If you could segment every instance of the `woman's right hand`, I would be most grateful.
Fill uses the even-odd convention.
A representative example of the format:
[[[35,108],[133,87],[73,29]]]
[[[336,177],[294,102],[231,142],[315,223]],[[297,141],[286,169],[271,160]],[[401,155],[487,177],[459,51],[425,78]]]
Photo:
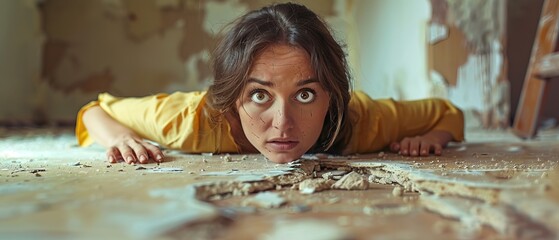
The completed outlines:
[[[136,136],[127,135],[123,135],[116,138],[108,147],[106,152],[107,158],[110,163],[116,163],[120,161],[123,161],[129,164],[137,163],[141,163],[143,164],[148,163],[150,158],[156,162],[162,162],[164,158],[162,151],[156,146]]]
[[[120,161],[124,161],[130,164],[137,163],[148,163],[150,158],[157,162],[162,162],[164,157],[162,151],[156,146],[147,142],[131,129],[121,124],[110,116],[99,106],[94,106],[87,110],[83,115],[83,122],[92,138],[100,144],[107,148],[106,155],[109,162],[114,163]]]

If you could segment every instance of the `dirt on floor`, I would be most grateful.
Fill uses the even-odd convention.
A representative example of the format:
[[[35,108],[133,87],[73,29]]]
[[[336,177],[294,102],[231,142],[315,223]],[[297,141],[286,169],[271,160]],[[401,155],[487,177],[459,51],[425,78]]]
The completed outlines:
[[[190,154],[166,150],[166,161],[161,164],[128,165],[124,163],[110,164],[105,161],[104,150],[98,146],[81,148],[76,145],[71,129],[0,129],[0,239],[73,239],[77,238],[168,239],[478,239],[559,239],[559,130],[541,132],[537,139],[526,141],[520,140],[507,131],[468,131],[467,142],[450,145],[441,156],[419,157],[404,157],[388,152],[352,156],[306,155],[300,160],[287,164],[277,164],[268,161],[261,155],[236,155]]]

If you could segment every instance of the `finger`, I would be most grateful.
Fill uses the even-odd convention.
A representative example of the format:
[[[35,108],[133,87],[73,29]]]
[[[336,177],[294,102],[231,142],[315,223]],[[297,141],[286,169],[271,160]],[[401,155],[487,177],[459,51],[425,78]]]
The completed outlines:
[[[390,148],[392,152],[398,152],[400,149],[400,144],[397,142],[393,142],[392,144],[391,142]]]
[[[410,141],[409,153],[410,151],[410,156],[417,156],[419,155],[419,151],[420,141],[418,137],[415,138],[414,137],[412,141]]]
[[[115,147],[111,147],[107,149],[106,154],[107,158],[110,163],[114,163],[118,162],[119,159],[123,159],[122,158],[120,151]]]
[[[443,149],[441,144],[434,144],[433,146],[433,150],[434,154],[438,156],[442,155],[442,149]]]
[[[136,161],[135,154],[133,150],[130,146],[126,145],[123,145],[118,148],[121,153],[121,154],[124,159],[124,161],[128,163],[128,164],[132,164]]]
[[[162,162],[164,157],[164,156],[161,150],[157,146],[147,143],[146,143],[142,145],[147,149],[147,152],[150,158],[155,160],[157,162]]]
[[[409,156],[409,151],[410,143],[411,139],[409,138],[404,138],[400,143],[400,151],[401,155],[408,156]]]
[[[143,164],[148,163],[149,159],[148,157],[148,153],[145,147],[142,145],[138,143],[135,143],[134,145],[133,143],[131,147],[133,150],[137,160],[141,163]]]
[[[422,141],[420,147],[420,156],[429,156],[430,150],[432,145],[428,142]]]

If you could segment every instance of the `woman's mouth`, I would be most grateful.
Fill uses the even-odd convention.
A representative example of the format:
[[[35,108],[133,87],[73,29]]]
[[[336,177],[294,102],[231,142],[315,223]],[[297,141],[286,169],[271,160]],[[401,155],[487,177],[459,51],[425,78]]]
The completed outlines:
[[[274,139],[266,142],[267,148],[268,149],[274,151],[280,152],[284,151],[288,151],[296,147],[299,143],[298,141],[294,140],[289,140],[285,139],[285,140],[278,139]]]

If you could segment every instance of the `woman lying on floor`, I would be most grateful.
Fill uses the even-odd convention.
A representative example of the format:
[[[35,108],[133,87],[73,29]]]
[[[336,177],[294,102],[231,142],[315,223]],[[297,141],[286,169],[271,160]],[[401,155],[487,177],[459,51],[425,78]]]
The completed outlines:
[[[344,51],[334,39],[323,20],[305,6],[289,3],[272,5],[250,12],[236,20],[216,48],[213,58],[214,82],[206,92],[178,92],[171,94],[160,94],[139,98],[117,98],[105,93],[99,95],[99,99],[83,107],[78,114],[76,132],[80,146],[87,145],[95,141],[107,148],[107,157],[110,162],[147,163],[151,159],[160,162],[164,160],[163,152],[156,146],[146,141],[150,140],[168,148],[181,150],[190,153],[261,153],[273,162],[284,163],[296,160],[306,153],[319,153],[344,154],[369,153],[387,148],[406,156],[427,156],[432,153],[439,156],[449,141],[463,141],[464,124],[462,112],[448,101],[437,99],[411,101],[373,100],[363,93],[351,91],[350,77]]]

